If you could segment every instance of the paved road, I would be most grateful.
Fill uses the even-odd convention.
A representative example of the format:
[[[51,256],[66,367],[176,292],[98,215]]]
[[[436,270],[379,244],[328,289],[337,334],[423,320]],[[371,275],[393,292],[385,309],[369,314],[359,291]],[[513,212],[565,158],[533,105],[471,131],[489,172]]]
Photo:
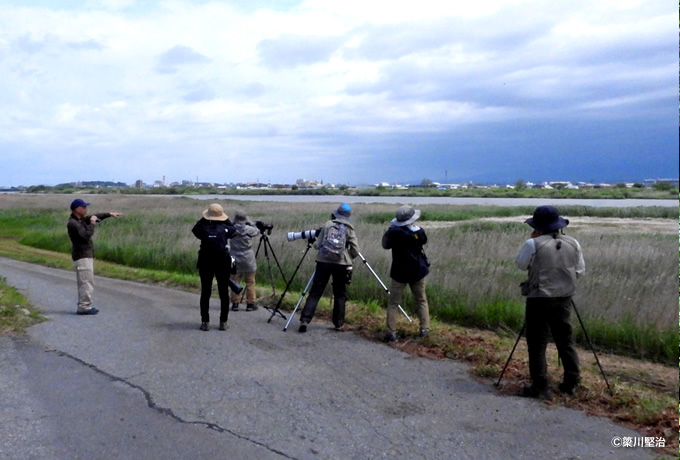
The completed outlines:
[[[30,328],[26,337],[0,339],[0,459],[182,459],[205,458],[248,459],[375,459],[387,458],[422,459],[653,459],[652,450],[612,448],[613,436],[640,436],[609,421],[564,408],[548,409],[539,402],[517,397],[496,397],[491,387],[469,378],[465,364],[412,357],[386,345],[372,343],[353,334],[331,331],[325,323],[313,322],[308,333],[282,332],[283,320],[277,317],[268,324],[269,312],[231,312],[228,331],[199,332],[198,295],[169,289],[98,277],[94,300],[101,313],[93,317],[75,315],[75,277],[73,273],[0,258],[0,274],[45,312],[50,320]]]

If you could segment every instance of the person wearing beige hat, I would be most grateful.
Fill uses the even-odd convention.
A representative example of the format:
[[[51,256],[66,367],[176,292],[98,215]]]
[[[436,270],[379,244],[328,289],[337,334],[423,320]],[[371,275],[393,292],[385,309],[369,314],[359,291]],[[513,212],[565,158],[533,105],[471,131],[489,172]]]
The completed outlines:
[[[420,326],[420,337],[426,337],[429,333],[429,308],[425,288],[425,278],[429,271],[430,265],[422,247],[427,243],[427,237],[425,231],[414,223],[420,216],[422,212],[404,204],[397,210],[396,216],[382,238],[383,249],[392,249],[392,261],[390,273],[391,283],[388,299],[387,312],[387,333],[384,341],[393,342],[397,341],[397,331],[396,327],[397,309],[402,300],[405,287],[409,286],[416,302]]]
[[[201,324],[200,329],[204,331],[209,330],[209,302],[214,278],[217,282],[221,306],[219,322],[219,330],[225,330],[228,319],[229,309],[229,294],[231,263],[231,256],[229,252],[229,239],[235,235],[235,229],[221,205],[214,203],[202,212],[202,218],[193,226],[192,233],[201,241],[197,263],[201,284],[200,304]]]

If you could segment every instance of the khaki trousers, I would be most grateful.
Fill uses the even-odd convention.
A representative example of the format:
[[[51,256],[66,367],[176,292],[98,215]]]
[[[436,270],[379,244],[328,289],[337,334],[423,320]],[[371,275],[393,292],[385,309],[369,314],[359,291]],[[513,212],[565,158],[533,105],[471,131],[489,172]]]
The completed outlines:
[[[401,314],[398,309],[398,304],[402,303],[405,286],[409,285],[415,300],[421,330],[429,330],[430,325],[429,318],[429,308],[426,296],[425,285],[425,278],[413,283],[402,283],[392,279],[388,298],[387,313],[387,328],[390,333],[397,333],[396,325],[398,315]]]
[[[73,262],[73,265],[76,272],[78,295],[77,311],[82,312],[92,308],[92,296],[94,289],[94,281],[93,258],[82,258]]]
[[[246,302],[249,304],[255,303],[257,297],[256,294],[255,271],[251,273],[240,273],[232,274],[231,278],[238,283],[243,279],[245,280],[245,294]],[[235,294],[232,290],[231,297],[231,303],[240,303],[243,293]]]

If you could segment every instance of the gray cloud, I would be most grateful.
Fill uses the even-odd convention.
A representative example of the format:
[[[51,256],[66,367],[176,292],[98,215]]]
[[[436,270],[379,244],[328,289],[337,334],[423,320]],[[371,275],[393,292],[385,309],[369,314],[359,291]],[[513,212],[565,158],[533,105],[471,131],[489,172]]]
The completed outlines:
[[[266,66],[274,69],[314,64],[314,63],[327,61],[343,42],[343,37],[324,37],[316,36],[284,35],[275,40],[269,39],[261,41],[257,44],[257,51],[262,63]]]
[[[168,74],[177,73],[179,66],[210,62],[212,60],[189,47],[181,45],[176,45],[158,56],[155,71],[162,74]]]
[[[84,41],[76,42],[72,42],[66,43],[67,47],[74,50],[103,50],[105,47],[99,42],[95,40],[92,39]]]
[[[207,86],[202,86],[187,93],[183,96],[183,100],[190,103],[200,102],[215,99],[216,95],[215,90]]]
[[[21,36],[14,40],[12,44],[12,48],[13,48],[21,53],[33,54],[42,51],[46,48],[49,43],[47,40],[34,40],[29,33]]]

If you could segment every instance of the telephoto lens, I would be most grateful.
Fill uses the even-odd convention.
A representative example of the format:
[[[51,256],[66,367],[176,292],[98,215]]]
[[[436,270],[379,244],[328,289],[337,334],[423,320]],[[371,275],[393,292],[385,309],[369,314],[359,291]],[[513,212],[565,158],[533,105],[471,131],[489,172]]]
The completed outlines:
[[[319,233],[321,229],[317,229],[313,230],[309,230],[300,232],[287,232],[287,241],[293,241],[299,239],[314,239]]]

